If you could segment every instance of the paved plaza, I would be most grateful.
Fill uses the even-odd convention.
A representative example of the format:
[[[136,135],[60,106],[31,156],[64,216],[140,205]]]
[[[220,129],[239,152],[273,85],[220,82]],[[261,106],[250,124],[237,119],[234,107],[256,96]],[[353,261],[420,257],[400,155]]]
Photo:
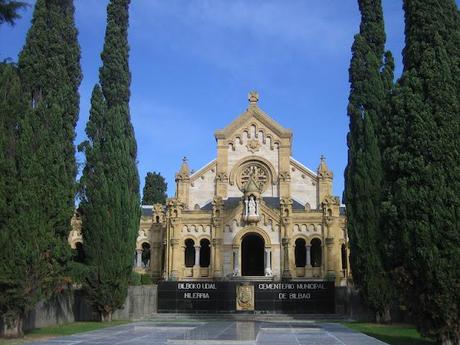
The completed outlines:
[[[251,345],[256,344],[279,345],[289,344],[322,345],[381,345],[385,343],[360,333],[351,330],[339,324],[331,323],[315,323],[304,321],[271,322],[267,321],[242,321],[224,320],[226,321],[174,322],[138,322],[95,331],[38,342],[28,343],[39,345],[107,345],[128,344],[145,345],[149,344],[188,345],[209,345],[220,344]]]

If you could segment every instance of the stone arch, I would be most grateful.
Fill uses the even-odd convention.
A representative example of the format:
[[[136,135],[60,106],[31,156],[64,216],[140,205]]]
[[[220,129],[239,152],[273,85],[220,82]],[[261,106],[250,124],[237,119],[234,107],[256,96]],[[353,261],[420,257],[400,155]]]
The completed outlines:
[[[197,244],[198,244],[202,241],[200,240],[206,239],[211,242],[211,240],[210,235],[206,234],[201,234],[203,235],[199,235],[196,239]],[[192,239],[195,240],[195,238]]]
[[[187,234],[186,236],[182,238],[182,239],[185,244],[185,241],[190,239],[191,240],[195,242],[197,242],[197,238],[193,235],[191,234]]]
[[[341,249],[341,264],[342,270],[347,270],[348,268],[348,252],[347,247],[345,243],[342,243],[340,247]]]
[[[308,244],[311,240],[313,238],[311,238],[305,234],[299,233],[295,234],[292,238],[292,239],[294,242],[298,239],[303,239]]]
[[[138,233],[138,236],[136,240],[136,250],[142,250],[142,246],[144,243],[148,243],[150,246],[150,242],[145,230],[141,229],[140,229]]]
[[[85,253],[83,243],[81,240],[78,240],[74,242],[74,248],[72,248],[73,254],[73,260],[76,262],[83,263],[85,260]]]
[[[142,264],[144,268],[146,268],[150,267],[150,264],[152,255],[152,248],[149,242],[147,241],[143,241],[141,244],[142,251],[141,258]]]
[[[272,244],[269,235],[262,229],[258,227],[247,227],[245,228],[240,230],[233,240],[233,246],[239,247],[244,236],[249,233],[255,233],[259,235],[263,238],[265,245],[265,247],[271,247]]]
[[[184,263],[185,267],[193,267],[195,263],[195,249],[196,241],[189,237],[185,239],[184,240]]]
[[[200,267],[208,267],[210,266],[211,254],[211,243],[209,238],[205,237],[201,237],[201,238],[198,243],[200,247],[200,252],[199,263]]]
[[[307,254],[306,247],[307,243],[304,236],[297,236],[297,237],[294,241],[295,266],[298,267],[304,267],[306,263],[306,258]]]
[[[308,235],[307,242],[311,242],[312,240],[317,239],[321,241],[322,244],[323,242],[323,238],[318,234],[313,234],[309,236]]]
[[[311,240],[310,242],[311,248],[310,254],[311,258],[311,263],[312,267],[321,267],[323,262],[323,242],[318,236],[314,236]]]

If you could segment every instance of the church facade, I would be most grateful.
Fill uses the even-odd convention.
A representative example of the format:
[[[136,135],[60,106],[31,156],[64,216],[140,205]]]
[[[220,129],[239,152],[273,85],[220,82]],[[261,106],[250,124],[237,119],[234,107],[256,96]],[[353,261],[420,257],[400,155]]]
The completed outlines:
[[[311,170],[292,157],[292,131],[284,128],[259,108],[257,92],[250,92],[248,109],[225,128],[215,132],[217,158],[195,172],[191,171],[185,158],[175,177],[177,193],[164,204],[144,206],[136,246],[134,265],[136,271],[152,275],[155,280],[174,281],[244,281],[321,280],[334,281],[336,286],[345,284],[349,275],[348,268],[346,221],[338,198],[332,195],[333,175],[322,156],[316,171]],[[82,243],[78,219],[73,219],[73,231],[69,234],[69,243],[74,248]]]

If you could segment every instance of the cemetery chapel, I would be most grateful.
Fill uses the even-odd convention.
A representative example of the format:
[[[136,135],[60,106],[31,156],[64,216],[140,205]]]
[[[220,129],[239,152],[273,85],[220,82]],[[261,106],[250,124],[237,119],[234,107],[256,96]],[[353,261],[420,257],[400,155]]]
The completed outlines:
[[[166,204],[144,205],[135,250],[134,269],[139,272],[149,274],[156,280],[173,281],[232,281],[255,281],[306,280],[325,280],[334,281],[336,286],[345,285],[349,275],[347,247],[348,243],[344,211],[337,196],[332,195],[333,174],[329,169],[323,156],[315,172],[292,157],[293,133],[276,122],[258,106],[259,94],[250,91],[248,108],[224,129],[215,131],[217,157],[199,170],[192,173],[185,157],[175,177],[176,185],[175,196],[167,200]],[[78,212],[72,220],[73,229],[69,235],[69,244],[75,249],[82,245],[81,225]]]

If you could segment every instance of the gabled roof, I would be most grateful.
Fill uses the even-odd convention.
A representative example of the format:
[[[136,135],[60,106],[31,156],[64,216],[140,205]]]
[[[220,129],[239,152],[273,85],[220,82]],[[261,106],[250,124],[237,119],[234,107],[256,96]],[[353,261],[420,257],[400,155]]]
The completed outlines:
[[[257,106],[258,94],[256,99],[253,93],[249,93],[249,99],[250,103],[246,111],[244,112],[237,118],[232,122],[228,126],[221,130],[217,130],[215,133],[215,139],[222,139],[229,138],[242,128],[250,123],[252,119],[256,119],[280,138],[292,138],[292,131],[289,129],[283,127]]]

